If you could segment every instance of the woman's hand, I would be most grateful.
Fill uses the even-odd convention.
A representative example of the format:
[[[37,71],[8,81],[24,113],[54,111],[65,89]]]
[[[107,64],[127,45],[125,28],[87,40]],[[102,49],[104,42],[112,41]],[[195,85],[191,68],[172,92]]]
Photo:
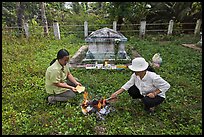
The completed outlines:
[[[153,93],[148,93],[147,96],[151,98],[155,98],[155,94]]]
[[[73,92],[77,92],[77,89],[75,87],[71,87],[71,89]]]
[[[118,94],[114,93],[109,97],[111,98],[108,98],[107,102],[115,102],[117,99],[117,95]]]
[[[111,95],[111,98],[115,98],[116,99],[118,94],[122,93],[122,92],[126,90],[122,88],[118,90]]]
[[[76,87],[77,85],[82,86],[82,84],[78,82],[76,82]]]
[[[117,94],[115,93],[114,93],[109,97],[112,98],[117,98]]]

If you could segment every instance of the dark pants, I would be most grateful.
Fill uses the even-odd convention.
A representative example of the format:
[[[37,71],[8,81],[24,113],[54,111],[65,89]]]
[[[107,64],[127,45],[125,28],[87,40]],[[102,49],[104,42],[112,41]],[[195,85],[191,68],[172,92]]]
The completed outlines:
[[[128,92],[130,96],[134,99],[138,99],[137,98],[141,99],[144,104],[145,108],[145,110],[149,110],[149,108],[154,107],[160,104],[164,101],[165,98],[161,97],[157,95],[157,96],[154,97],[156,98],[151,98],[147,96],[143,97],[145,96],[141,95],[139,90],[134,84],[133,86],[129,88]]]
[[[49,95],[49,98],[52,98],[50,100],[51,102],[62,101],[66,101],[70,99],[75,97],[77,95],[70,89],[68,89],[68,90],[64,92],[59,94],[55,94]],[[66,83],[71,86],[76,87],[76,85],[70,81],[68,79]],[[49,99],[48,100],[49,102]]]

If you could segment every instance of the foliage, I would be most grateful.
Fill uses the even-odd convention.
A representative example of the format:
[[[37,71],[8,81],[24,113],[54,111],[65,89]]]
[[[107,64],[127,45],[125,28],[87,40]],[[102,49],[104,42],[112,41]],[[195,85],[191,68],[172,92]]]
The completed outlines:
[[[78,21],[81,21],[82,23],[87,20],[93,21],[93,25],[96,18],[92,19],[91,15],[99,18],[103,22],[107,22],[111,23],[115,20],[120,25],[125,22],[131,22],[132,24],[139,23],[141,19],[146,19],[147,22],[167,22],[173,18],[176,22],[194,22],[197,20],[202,18],[202,2],[80,2],[71,2],[71,8],[65,8],[65,2],[47,2],[45,7],[48,25],[51,26],[54,20],[58,21],[61,25],[64,22],[69,22],[78,24]],[[34,19],[38,24],[42,25],[41,13],[40,11],[39,2],[21,2],[24,8],[24,18],[25,22],[31,23]],[[16,26],[17,17],[16,16],[16,2],[2,2],[2,24],[9,26]]]
[[[6,2],[2,2],[2,26],[8,25],[6,26],[13,26],[11,25],[15,24],[16,20],[16,15],[14,7],[15,7],[15,2],[9,2],[11,3]]]
[[[155,53],[159,52],[163,59],[163,65],[155,71],[159,74],[171,84],[171,88],[167,93],[167,97],[164,103],[157,107],[155,115],[151,116],[144,112],[142,103],[139,100],[133,101],[126,92],[119,96],[119,100],[111,105],[117,110],[109,114],[104,121],[98,121],[94,115],[84,116],[81,111],[80,104],[83,98],[83,94],[77,94],[76,98],[67,102],[59,102],[55,105],[48,105],[46,100],[47,96],[44,86],[44,78],[46,69],[52,59],[56,57],[57,51],[62,48],[66,48],[72,56],[84,43],[84,40],[72,35],[66,37],[60,40],[56,40],[49,37],[45,38],[41,37],[30,37],[29,39],[12,37],[8,37],[4,35],[2,37],[2,135],[72,135],[76,134],[81,135],[115,135],[119,134],[134,135],[202,135],[202,77],[201,60],[202,53],[189,48],[181,46],[182,43],[196,43],[200,39],[191,35],[171,36],[171,39],[166,36],[149,36],[144,39],[140,39],[134,36],[128,37],[127,46],[135,49],[145,58],[149,61]],[[86,70],[82,68],[80,69],[71,69],[72,74],[79,79],[89,93],[94,98],[98,98],[101,96],[107,98],[127,81],[132,73],[130,70]]]
[[[203,17],[202,16],[201,2],[152,2],[148,3],[153,7],[150,10],[151,14],[148,15],[147,20],[150,22],[167,22],[172,19],[176,22],[194,22],[199,19]]]

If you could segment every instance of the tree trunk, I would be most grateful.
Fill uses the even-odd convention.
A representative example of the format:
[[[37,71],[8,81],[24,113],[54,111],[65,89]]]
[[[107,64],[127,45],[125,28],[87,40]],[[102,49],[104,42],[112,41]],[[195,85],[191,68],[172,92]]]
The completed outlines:
[[[16,11],[17,16],[17,20],[18,32],[17,36],[21,36],[21,35],[23,31],[23,25],[24,21],[23,17],[24,19],[23,13],[24,15],[24,7],[22,3],[23,2],[16,2],[16,9],[17,13]]]
[[[121,30],[121,26],[123,22],[123,17],[119,16],[117,23],[118,24],[117,27],[117,31],[120,31]]]
[[[44,28],[44,36],[48,36],[48,25],[45,13],[45,3],[44,2],[40,2],[41,12],[42,21]]]

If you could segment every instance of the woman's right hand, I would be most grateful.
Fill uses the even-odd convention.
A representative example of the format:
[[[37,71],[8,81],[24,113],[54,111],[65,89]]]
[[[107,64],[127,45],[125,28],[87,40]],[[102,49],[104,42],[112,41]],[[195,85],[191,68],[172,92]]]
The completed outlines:
[[[124,91],[126,91],[122,88],[121,88],[115,92],[111,95],[111,98],[117,98],[117,95],[123,92]]]
[[[75,87],[71,87],[71,89],[73,92],[77,92],[77,89]]]
[[[114,93],[109,97],[113,98],[117,98],[117,95],[118,94]]]
[[[117,99],[117,94],[115,93],[113,93],[107,101],[108,102],[115,102]]]

